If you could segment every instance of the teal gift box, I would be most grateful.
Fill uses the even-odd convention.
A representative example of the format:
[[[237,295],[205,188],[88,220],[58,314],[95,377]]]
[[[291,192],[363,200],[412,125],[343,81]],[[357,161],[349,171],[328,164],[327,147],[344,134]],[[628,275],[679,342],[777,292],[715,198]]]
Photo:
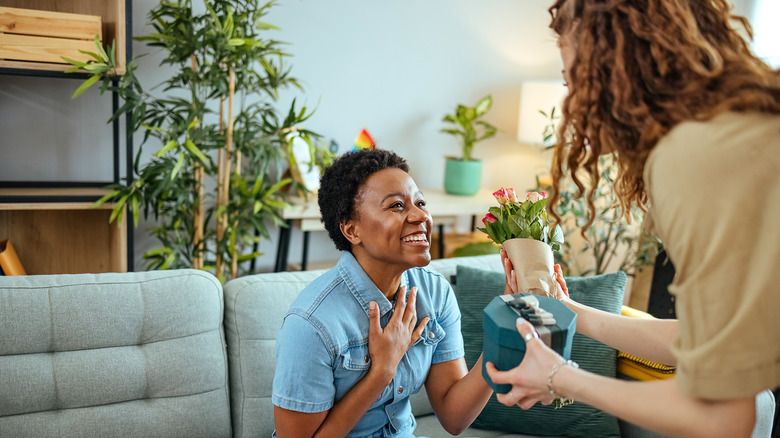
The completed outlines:
[[[482,373],[484,378],[497,394],[511,391],[512,386],[508,384],[494,384],[488,375],[486,369],[487,362],[492,362],[499,371],[506,371],[516,367],[522,360],[525,354],[526,344],[516,327],[517,317],[523,317],[533,324],[542,341],[566,359],[570,359],[572,342],[576,327],[576,314],[560,301],[550,297],[521,293],[516,294],[496,296],[483,311],[483,362]]]

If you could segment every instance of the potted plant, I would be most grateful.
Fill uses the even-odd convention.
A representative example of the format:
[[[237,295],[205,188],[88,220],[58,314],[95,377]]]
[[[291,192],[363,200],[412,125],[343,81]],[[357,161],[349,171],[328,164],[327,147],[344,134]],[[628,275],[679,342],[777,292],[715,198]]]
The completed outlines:
[[[318,135],[299,127],[312,113],[305,108],[296,109],[294,100],[288,111],[278,112],[275,108],[279,90],[288,86],[301,87],[284,63],[287,56],[280,42],[265,36],[276,27],[261,20],[275,3],[256,0],[202,0],[202,7],[189,0],[174,2],[162,0],[148,13],[154,33],[137,39],[165,51],[161,66],[172,73],[160,86],[145,86],[135,74],[135,65],[131,61],[124,76],[116,79],[114,54],[99,47],[87,63],[68,60],[78,70],[90,72],[92,76],[77,90],[76,95],[98,81],[102,81],[102,90],[114,90],[125,101],[110,120],[125,114],[130,115],[131,131],[143,131],[143,144],[157,148],[152,157],[143,159],[140,148],[135,163],[133,181],[108,187],[111,191],[97,203],[112,202],[115,206],[111,220],[121,219],[126,208],[137,223],[139,212],[152,213],[158,223],[152,231],[162,245],[143,254],[151,269],[188,267],[209,270],[222,280],[238,277],[241,264],[258,256],[257,245],[269,236],[268,223],[284,226],[279,214],[286,205],[282,189],[287,186],[300,190],[302,185],[283,177],[290,160],[292,137],[299,136],[309,144],[312,165],[328,151],[317,141]]]
[[[468,196],[475,195],[481,186],[482,161],[472,159],[472,151],[476,143],[494,136],[498,129],[489,123],[479,119],[489,111],[492,105],[492,95],[487,95],[478,101],[474,108],[458,104],[454,113],[445,115],[442,121],[454,126],[442,128],[441,132],[455,136],[461,145],[462,157],[446,157],[445,178],[444,184],[446,193]]]

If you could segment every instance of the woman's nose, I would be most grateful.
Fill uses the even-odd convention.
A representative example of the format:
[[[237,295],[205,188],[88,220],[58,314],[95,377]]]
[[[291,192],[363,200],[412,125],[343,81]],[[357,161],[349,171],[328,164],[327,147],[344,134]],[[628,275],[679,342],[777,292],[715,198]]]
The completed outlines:
[[[423,222],[427,220],[429,216],[428,211],[417,206],[414,206],[410,212],[408,217],[409,221],[414,222]]]

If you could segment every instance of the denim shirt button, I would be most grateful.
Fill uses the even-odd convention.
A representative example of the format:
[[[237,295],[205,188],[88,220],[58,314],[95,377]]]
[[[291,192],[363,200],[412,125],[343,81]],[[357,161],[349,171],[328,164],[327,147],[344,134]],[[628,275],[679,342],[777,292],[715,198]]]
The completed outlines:
[[[403,386],[399,386],[397,391],[398,391],[399,394],[403,393],[404,389],[403,390]]]
[[[431,332],[429,332],[428,337],[432,339],[435,338],[435,333]]]
[[[365,359],[364,357],[366,363],[370,362],[369,361],[370,357],[369,355],[365,355]]]

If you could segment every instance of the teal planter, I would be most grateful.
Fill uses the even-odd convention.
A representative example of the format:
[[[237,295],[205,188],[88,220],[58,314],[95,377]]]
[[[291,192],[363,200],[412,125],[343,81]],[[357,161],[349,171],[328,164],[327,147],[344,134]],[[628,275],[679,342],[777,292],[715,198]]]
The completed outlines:
[[[477,193],[481,186],[482,162],[474,160],[470,161],[465,161],[457,159],[447,158],[446,162],[444,186],[446,193],[454,195],[471,196]]]

